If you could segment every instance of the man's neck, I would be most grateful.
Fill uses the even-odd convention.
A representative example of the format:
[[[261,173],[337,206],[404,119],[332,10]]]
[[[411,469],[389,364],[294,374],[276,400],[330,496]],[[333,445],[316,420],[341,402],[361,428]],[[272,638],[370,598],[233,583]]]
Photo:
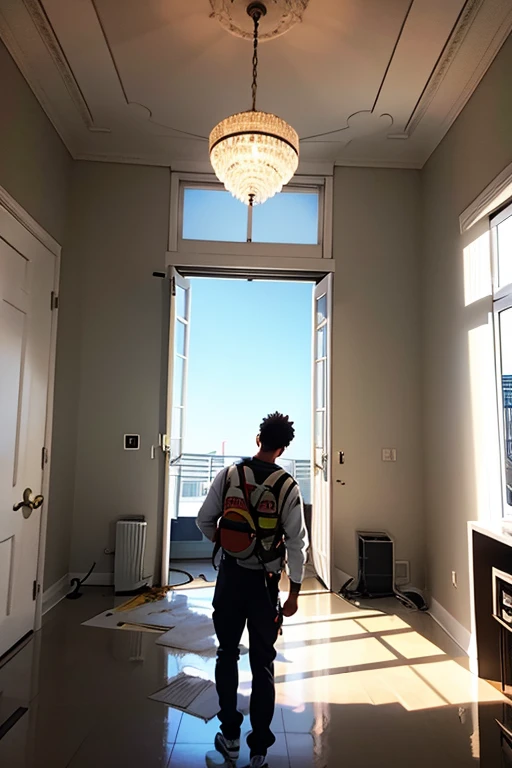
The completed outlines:
[[[260,461],[271,464],[275,464],[277,457],[276,453],[271,452],[267,452],[260,450],[255,454],[254,458]]]

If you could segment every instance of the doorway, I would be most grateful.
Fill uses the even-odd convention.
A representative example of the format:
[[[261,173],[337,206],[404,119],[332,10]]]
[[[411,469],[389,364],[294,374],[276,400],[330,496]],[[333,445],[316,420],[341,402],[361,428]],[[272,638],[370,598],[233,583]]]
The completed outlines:
[[[211,558],[212,544],[202,536],[195,523],[198,512],[214,478],[221,470],[253,452],[260,422],[269,413],[279,409],[295,421],[296,437],[280,462],[285,469],[295,476],[301,489],[312,546],[310,556],[321,580],[329,587],[331,566],[330,453],[329,437],[331,277],[301,277],[300,273],[243,277],[209,272],[208,276],[200,276],[186,269],[171,274],[171,323],[169,365],[167,454],[168,458],[163,578],[169,579],[168,564],[172,568]]]

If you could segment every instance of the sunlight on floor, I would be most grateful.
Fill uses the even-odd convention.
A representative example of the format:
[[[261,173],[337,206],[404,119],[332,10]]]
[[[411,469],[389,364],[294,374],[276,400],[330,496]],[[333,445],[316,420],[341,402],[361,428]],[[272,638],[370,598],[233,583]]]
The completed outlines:
[[[504,700],[503,696],[489,684],[477,678],[456,661],[444,650],[418,631],[401,616],[365,610],[360,612],[354,606],[330,594],[305,596],[301,600],[300,610],[291,625],[287,625],[282,639],[278,643],[279,652],[276,664],[277,700],[280,705],[312,719],[314,706],[322,704],[359,704],[382,705],[398,704],[409,712],[443,707],[475,701],[499,702]],[[326,620],[324,613],[329,605],[332,617]]]

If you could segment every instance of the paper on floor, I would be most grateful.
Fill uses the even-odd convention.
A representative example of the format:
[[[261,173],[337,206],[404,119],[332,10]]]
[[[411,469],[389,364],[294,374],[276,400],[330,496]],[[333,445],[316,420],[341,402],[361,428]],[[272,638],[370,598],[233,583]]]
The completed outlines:
[[[158,701],[179,710],[200,718],[207,722],[217,715],[219,706],[215,685],[212,681],[181,672],[169,682],[167,686],[149,697],[153,700]]]
[[[186,620],[179,623],[174,628],[162,635],[156,640],[157,644],[198,653],[205,653],[214,652],[216,648],[215,636],[213,622],[210,616],[202,614],[195,614],[191,612],[186,616]]]
[[[190,618],[198,614],[211,615],[211,606],[199,595],[193,598],[188,597],[182,593],[169,592],[166,596],[156,601],[149,601],[130,610],[115,608],[104,612],[83,623],[84,625],[109,629],[129,628],[134,629],[147,629],[164,632],[184,622],[188,622]]]

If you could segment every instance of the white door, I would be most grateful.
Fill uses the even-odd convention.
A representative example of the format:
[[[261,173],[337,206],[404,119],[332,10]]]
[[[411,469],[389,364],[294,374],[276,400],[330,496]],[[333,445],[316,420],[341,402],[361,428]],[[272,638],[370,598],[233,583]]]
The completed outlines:
[[[166,467],[164,513],[164,532],[162,570],[162,583],[167,585],[169,574],[171,519],[177,516],[180,490],[180,458],[183,452],[183,443],[185,431],[186,403],[191,302],[190,282],[172,267],[170,277],[171,295],[169,345],[169,364],[167,402],[167,436],[165,448],[166,454]]]
[[[34,628],[36,591],[41,513],[43,466],[50,356],[52,313],[52,291],[54,283],[55,257],[24,230],[26,237],[14,238],[9,234],[13,227],[13,218],[0,208],[0,656]]]
[[[313,313],[313,409],[314,415],[313,436],[312,531],[311,546],[313,561],[317,574],[327,588],[331,589],[331,527],[332,523],[331,504],[331,466],[330,411],[330,364],[332,301],[332,275],[328,275],[315,287]]]

